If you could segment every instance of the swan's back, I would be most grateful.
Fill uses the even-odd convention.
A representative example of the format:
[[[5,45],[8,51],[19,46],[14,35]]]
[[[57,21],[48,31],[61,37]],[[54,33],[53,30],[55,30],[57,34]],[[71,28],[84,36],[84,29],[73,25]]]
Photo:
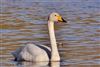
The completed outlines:
[[[26,44],[26,46],[20,48],[13,52],[12,53],[15,58],[15,60],[20,61],[24,61],[22,60],[29,61],[49,61],[50,57],[51,52],[50,54],[51,51],[49,47],[42,45],[30,44]]]

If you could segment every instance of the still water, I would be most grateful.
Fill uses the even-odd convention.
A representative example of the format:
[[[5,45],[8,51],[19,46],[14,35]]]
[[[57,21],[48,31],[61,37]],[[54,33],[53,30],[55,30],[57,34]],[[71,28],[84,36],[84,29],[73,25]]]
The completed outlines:
[[[43,1],[39,1],[37,2],[33,0],[1,0],[0,7],[0,34],[0,44],[0,66],[3,67],[83,67],[100,67],[100,1],[98,0],[81,0],[78,2],[77,0],[76,2],[72,0],[64,1],[48,1],[46,0],[42,2]],[[17,62],[13,61],[14,57],[11,54],[11,52],[20,47],[25,45],[26,43],[31,42],[42,44],[49,46],[50,42],[49,41],[47,25],[47,20],[48,16],[51,12],[55,12],[55,11],[60,13],[68,22],[69,23],[55,23],[55,27],[57,42],[62,43],[64,44],[62,45],[58,45],[59,50],[62,61],[63,62],[53,62],[48,64],[48,62],[40,62],[36,63],[30,62]]]

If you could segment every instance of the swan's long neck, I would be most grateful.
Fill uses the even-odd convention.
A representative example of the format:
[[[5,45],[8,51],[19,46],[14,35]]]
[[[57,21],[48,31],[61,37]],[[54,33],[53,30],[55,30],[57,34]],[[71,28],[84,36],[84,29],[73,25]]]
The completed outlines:
[[[54,22],[50,21],[48,21],[48,26],[50,39],[51,45],[51,61],[59,61],[60,59],[60,58],[57,46],[55,35],[54,28]]]

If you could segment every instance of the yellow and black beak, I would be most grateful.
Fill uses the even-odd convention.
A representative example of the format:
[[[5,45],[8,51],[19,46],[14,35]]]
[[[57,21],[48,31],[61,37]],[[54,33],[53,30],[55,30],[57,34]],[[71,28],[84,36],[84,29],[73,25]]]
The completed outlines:
[[[58,16],[58,22],[63,22],[67,23],[66,19],[65,21],[61,16]]]
[[[62,22],[68,23],[67,22],[67,21],[62,18]]]

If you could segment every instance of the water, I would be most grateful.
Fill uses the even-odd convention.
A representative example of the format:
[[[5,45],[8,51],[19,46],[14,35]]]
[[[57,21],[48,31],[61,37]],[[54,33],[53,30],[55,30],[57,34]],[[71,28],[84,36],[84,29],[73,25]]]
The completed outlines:
[[[65,1],[66,0],[61,1],[57,0],[58,1],[49,1],[43,0],[45,1],[27,0],[1,0],[1,4],[0,9],[1,10],[0,15],[0,33],[1,38],[0,53],[0,66],[3,67],[68,67],[83,67],[81,66],[90,67],[99,67],[100,65],[100,1],[98,0],[84,0],[76,1],[71,0]],[[11,54],[11,52],[20,47],[25,45],[25,43],[30,42],[45,44],[45,45],[50,46],[48,34],[47,23],[47,18],[49,13],[56,11],[60,13],[60,14],[69,22],[65,24],[57,23],[56,22],[55,27],[57,42],[62,43],[63,43],[63,45],[59,45],[59,50],[62,61],[63,62],[52,62],[52,63],[48,65],[48,62],[41,62],[37,63],[27,62],[17,62],[13,61],[14,57]]]

